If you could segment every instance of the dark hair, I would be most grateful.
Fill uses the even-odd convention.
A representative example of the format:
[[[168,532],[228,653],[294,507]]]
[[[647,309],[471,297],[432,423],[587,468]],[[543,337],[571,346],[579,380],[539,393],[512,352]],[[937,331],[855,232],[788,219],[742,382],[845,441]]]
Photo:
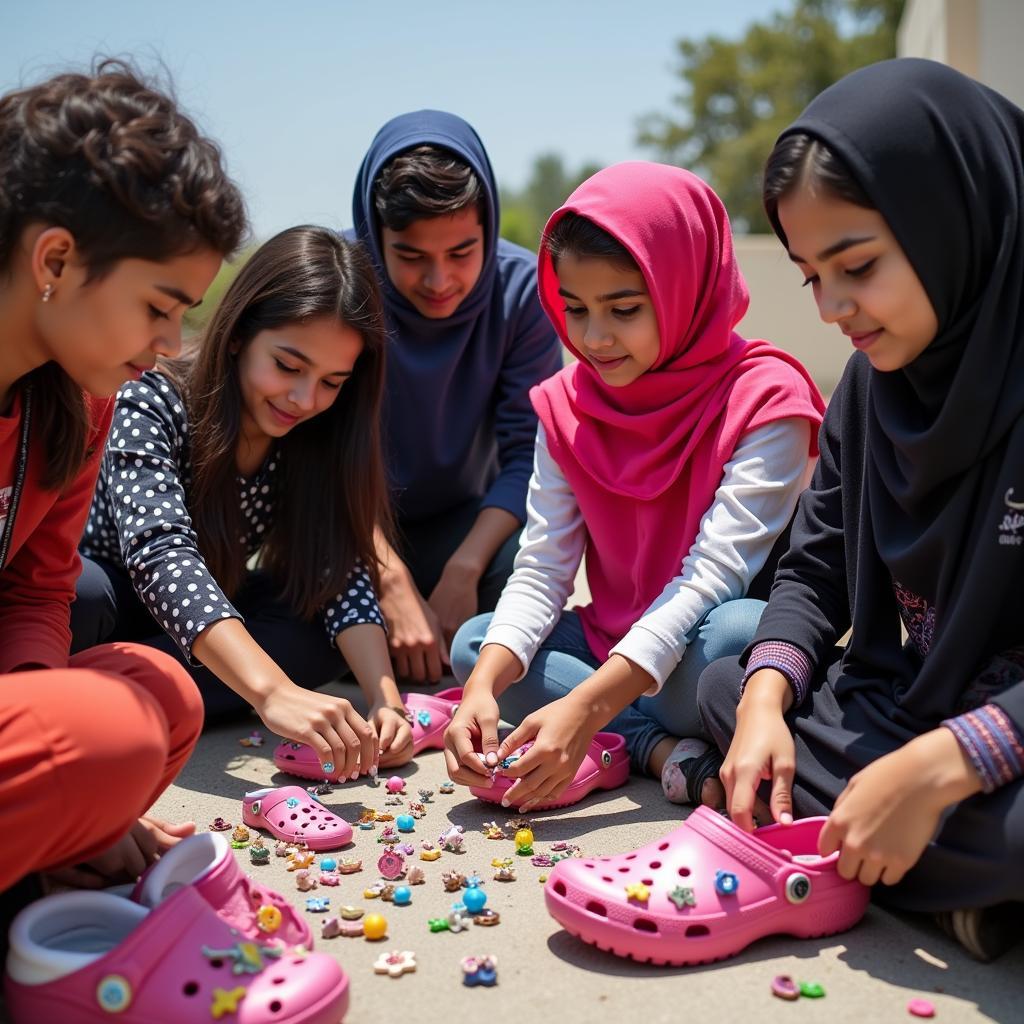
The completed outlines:
[[[125,257],[162,262],[204,246],[223,254],[233,253],[243,238],[246,222],[241,193],[226,175],[218,146],[200,134],[193,122],[177,108],[174,100],[143,80],[137,71],[122,61],[100,60],[90,74],[62,74],[33,87],[0,97],[0,273],[8,268],[22,230],[33,221],[66,228],[72,234],[91,281],[100,278]],[[82,392],[59,365],[50,361],[18,381],[19,389],[34,381],[45,400],[37,403],[37,427],[45,442],[44,487],[62,489],[76,476],[83,462],[90,423]]]
[[[778,202],[803,183],[814,183],[833,197],[867,209],[875,209],[875,205],[854,177],[845,162],[823,141],[804,133],[793,133],[778,140],[766,163],[762,193],[764,207],[769,221],[776,235],[784,244],[788,244],[778,216]]]
[[[282,465],[275,490],[273,522],[262,545],[260,563],[281,587],[282,597],[305,619],[341,590],[357,559],[365,565],[376,585],[379,581],[373,534],[378,524],[388,537],[393,533],[380,442],[380,413],[385,367],[385,320],[375,272],[362,245],[319,226],[298,226],[275,235],[252,255],[226,292],[192,355],[162,362],[161,369],[177,383],[189,409],[192,473],[189,509],[201,551],[215,578],[229,596],[236,594],[246,574],[246,555],[238,539],[244,534],[237,481],[236,450],[243,407],[236,353],[262,331],[328,317],[359,332],[365,344],[350,378],[329,409],[296,426],[277,443]]]
[[[384,166],[373,185],[374,205],[380,223],[393,231],[402,231],[415,220],[456,213],[471,205],[476,205],[482,223],[485,218],[483,189],[478,177],[470,165],[448,150],[432,145],[421,145],[397,155]]]
[[[560,257],[571,255],[581,258],[599,258],[608,260],[625,269],[636,270],[640,268],[625,246],[609,233],[584,216],[570,211],[561,217],[544,240],[544,244],[556,268]]]

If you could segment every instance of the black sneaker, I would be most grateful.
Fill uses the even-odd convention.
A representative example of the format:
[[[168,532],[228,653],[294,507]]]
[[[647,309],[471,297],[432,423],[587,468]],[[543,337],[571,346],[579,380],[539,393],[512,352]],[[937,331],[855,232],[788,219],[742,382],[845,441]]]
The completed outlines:
[[[949,916],[953,935],[974,959],[983,962],[989,962],[996,959],[1024,938],[1024,903],[1008,902],[987,908],[975,908],[953,911]]]

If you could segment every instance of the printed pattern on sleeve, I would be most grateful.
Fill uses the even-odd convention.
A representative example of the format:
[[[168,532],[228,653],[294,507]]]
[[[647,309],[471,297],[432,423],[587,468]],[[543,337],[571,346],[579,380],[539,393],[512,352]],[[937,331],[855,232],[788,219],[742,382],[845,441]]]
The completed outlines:
[[[782,673],[789,681],[794,693],[794,707],[801,705],[807,696],[813,672],[813,666],[805,653],[799,648],[783,641],[763,641],[755,646],[751,652],[741,685],[741,696],[747,682],[754,673],[765,668],[772,668]]]
[[[204,564],[188,510],[191,469],[187,416],[182,399],[171,382],[159,373],[151,372],[121,388],[100,477],[81,548],[84,554],[125,565],[138,596],[160,626],[176,641],[190,664],[198,664],[191,655],[192,646],[204,628],[223,618],[242,618]],[[248,558],[257,553],[272,520],[274,484],[280,456],[272,455],[253,478],[237,478],[244,531],[238,542]],[[323,624],[332,643],[342,628],[366,622],[384,625],[370,579],[363,566],[354,567],[343,592],[322,610]]]
[[[901,618],[909,636],[921,658],[925,658],[929,652],[933,643],[935,624],[935,609],[927,601],[894,579],[893,588],[898,604]]]
[[[984,792],[988,793],[1024,775],[1024,743],[1021,735],[1004,711],[995,704],[988,704],[952,719],[945,720],[942,724],[953,732],[981,779]]]

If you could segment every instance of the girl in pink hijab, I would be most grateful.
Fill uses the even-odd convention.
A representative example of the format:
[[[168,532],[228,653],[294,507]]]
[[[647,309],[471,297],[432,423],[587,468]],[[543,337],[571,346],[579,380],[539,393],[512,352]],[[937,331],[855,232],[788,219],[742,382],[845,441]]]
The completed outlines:
[[[516,780],[503,801],[522,810],[551,803],[570,784],[598,730],[622,733],[634,768],[661,778],[667,797],[675,802],[718,801],[713,783],[721,759],[707,743],[694,700],[700,671],[713,659],[742,651],[752,636],[764,604],[743,597],[783,533],[812,468],[824,402],[798,361],[764,341],[745,340],[733,330],[748,307],[748,293],[734,257],[727,212],[711,188],[687,170],[633,161],[603,170],[582,184],[547,223],[539,257],[539,289],[545,311],[576,361],[530,392],[539,420],[527,523],[515,567],[495,612],[465,623],[452,644],[452,669],[464,687],[463,701],[446,734],[447,769],[454,780],[480,787],[507,753],[532,740],[531,748],[501,774]],[[564,610],[583,556],[592,602],[575,610]],[[498,717],[521,724],[499,746]]]

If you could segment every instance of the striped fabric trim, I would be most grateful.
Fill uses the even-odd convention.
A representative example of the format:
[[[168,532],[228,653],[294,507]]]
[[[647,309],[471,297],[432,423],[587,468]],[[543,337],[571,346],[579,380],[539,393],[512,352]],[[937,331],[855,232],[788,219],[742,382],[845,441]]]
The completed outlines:
[[[785,675],[789,681],[794,693],[794,707],[802,704],[809,690],[813,667],[806,654],[799,647],[783,641],[765,641],[756,645],[751,652],[741,686],[741,696],[745,689],[747,681],[756,672],[765,668],[773,668]]]
[[[988,704],[941,723],[953,732],[981,779],[984,792],[988,793],[1024,775],[1024,739],[1012,721],[1001,708],[994,704]]]

